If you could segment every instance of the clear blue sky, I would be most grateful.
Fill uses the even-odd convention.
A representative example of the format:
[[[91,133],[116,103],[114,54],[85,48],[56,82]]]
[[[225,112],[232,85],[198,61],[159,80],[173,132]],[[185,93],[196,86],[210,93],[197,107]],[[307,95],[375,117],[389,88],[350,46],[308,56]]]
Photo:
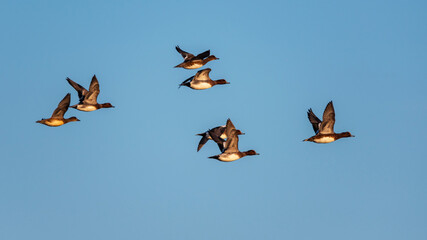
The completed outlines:
[[[427,126],[427,23],[427,1],[220,1],[1,1],[0,6],[0,69],[2,113],[0,132],[0,239],[10,240],[141,239],[307,239],[348,240],[373,239],[427,239],[427,158],[425,153]],[[80,120],[54,129],[34,122],[48,117],[67,92],[72,93],[71,104],[77,103],[77,94],[66,81],[66,76],[87,87],[93,74],[97,74],[101,90],[98,101],[112,103],[116,108],[87,113],[70,109],[65,116],[77,116]],[[217,147],[211,141],[199,152],[195,152],[199,139],[195,134],[225,123],[228,117],[247,135],[240,137],[240,150],[254,149],[262,154],[227,164],[206,158],[219,153]],[[225,78],[232,84],[201,91],[176,87],[197,71],[172,68],[183,60],[174,49],[175,45],[195,54],[208,49],[221,60],[208,63],[213,79]],[[319,117],[330,99],[334,101],[337,132],[349,131],[357,137],[321,145],[300,141],[314,135],[305,113],[310,106]]]

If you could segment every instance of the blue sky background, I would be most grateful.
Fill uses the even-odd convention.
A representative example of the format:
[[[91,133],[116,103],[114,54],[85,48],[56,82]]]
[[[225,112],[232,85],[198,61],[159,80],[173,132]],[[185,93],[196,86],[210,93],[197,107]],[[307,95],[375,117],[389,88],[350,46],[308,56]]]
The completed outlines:
[[[290,239],[427,239],[427,233],[427,159],[425,155],[427,107],[427,28],[426,1],[219,1],[1,1],[0,6],[0,68],[2,113],[0,133],[0,239],[44,239]],[[93,73],[97,75],[101,90],[98,102],[111,102],[116,108],[87,113],[70,109],[65,116],[77,116],[81,121],[54,128],[34,123],[39,119],[49,117],[61,99],[70,91],[72,104],[77,103],[77,94],[64,78],[68,77],[88,88]],[[195,152],[199,139],[195,134],[225,123],[228,117],[247,135],[240,137],[240,151],[254,149],[262,155],[225,163],[206,158],[220,152],[211,141],[199,152]],[[201,91],[176,87],[185,79],[195,74],[196,70],[173,69],[183,59],[174,49],[175,45],[196,54],[208,49],[221,60],[208,63],[213,79],[226,78],[232,84]],[[314,133],[305,113],[310,106],[320,118],[329,100],[334,100],[337,132],[349,131],[357,137],[328,144],[302,143]]]

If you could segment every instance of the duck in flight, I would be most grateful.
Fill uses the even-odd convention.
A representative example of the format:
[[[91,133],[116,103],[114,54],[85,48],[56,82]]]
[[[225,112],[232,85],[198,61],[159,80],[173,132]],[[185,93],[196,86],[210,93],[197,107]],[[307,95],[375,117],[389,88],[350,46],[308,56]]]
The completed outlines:
[[[197,134],[197,136],[202,136],[202,137],[198,145],[197,151],[198,151],[206,144],[208,140],[212,140],[217,143],[221,151],[225,150],[224,149],[224,146],[225,140],[229,134],[230,134],[233,129],[236,129],[234,125],[231,121],[232,120],[228,119],[226,125],[220,126],[210,129],[207,131],[203,133]],[[245,135],[239,130],[237,130],[237,135]]]
[[[179,87],[184,86],[197,90],[202,90],[210,88],[216,85],[229,84],[225,79],[213,80],[209,77],[209,73],[211,72],[211,68],[205,68],[207,69],[199,70],[196,74],[196,75],[189,78],[182,82],[179,86]]]
[[[238,148],[238,140],[239,142],[238,134],[238,130],[236,129],[232,129],[224,145],[225,149],[223,150],[221,154],[209,157],[209,158],[216,159],[220,161],[229,162],[234,161],[246,156],[253,155],[259,155],[255,150],[251,150],[243,152],[240,152]]]
[[[89,91],[69,78],[66,79],[71,86],[78,92],[79,99],[79,103],[75,105],[71,106],[71,107],[81,111],[85,111],[88,112],[103,108],[114,108],[114,106],[110,103],[105,103],[101,104],[97,103],[97,98],[100,92],[99,85],[99,83],[96,77],[96,75],[94,75],[91,82],[89,87]]]
[[[307,111],[309,121],[311,122],[314,131],[316,135],[302,141],[309,141],[317,143],[329,143],[337,140],[341,138],[350,137],[355,137],[349,132],[335,133],[334,131],[335,117],[335,113],[332,101],[330,101],[327,105],[324,111],[323,116],[323,121],[321,121],[313,112],[311,108]]]
[[[220,58],[216,58],[214,55],[210,55],[210,50],[208,50],[195,56],[192,54],[185,51],[184,51],[177,46],[176,45],[176,50],[181,54],[184,59],[184,62],[176,66],[175,67],[175,68],[179,68],[179,67],[187,69],[195,69],[199,68],[203,66],[210,61],[214,60],[218,60]]]
[[[40,123],[51,127],[57,127],[65,124],[69,122],[80,121],[80,120],[75,117],[74,116],[67,119],[64,118],[64,115],[67,111],[70,104],[70,93],[68,93],[60,102],[50,118],[46,119],[42,119],[38,121],[36,121],[36,123]]]

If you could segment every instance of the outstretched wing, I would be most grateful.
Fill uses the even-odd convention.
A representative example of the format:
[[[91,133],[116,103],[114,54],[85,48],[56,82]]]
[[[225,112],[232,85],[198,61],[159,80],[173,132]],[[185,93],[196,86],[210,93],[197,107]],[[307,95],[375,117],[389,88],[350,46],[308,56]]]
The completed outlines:
[[[89,104],[97,104],[97,98],[100,92],[99,85],[99,83],[95,75],[94,75],[91,82],[89,89],[89,92],[85,95],[84,102],[84,103]]]
[[[182,82],[179,86],[179,89],[182,85],[183,86],[187,83],[191,81],[194,77],[195,76],[192,76]]]
[[[230,135],[232,131],[232,130],[236,129],[234,125],[230,119],[228,119],[226,125],[225,131],[225,135],[226,135],[228,139]]]
[[[85,98],[85,96],[88,92],[85,88],[75,82],[69,78],[67,77],[66,79],[71,86],[78,92],[79,99],[80,103],[81,101],[82,103]]]
[[[225,149],[224,153],[232,153],[239,152],[238,145],[239,137],[238,139],[237,130],[235,129],[233,129],[230,134],[231,135],[227,136],[227,139],[225,143]]]
[[[204,146],[209,139],[208,137],[208,133],[206,131],[202,136],[201,140],[199,142],[197,150],[198,151]]]
[[[213,129],[209,130],[209,135],[211,136],[212,140],[216,142],[221,152],[225,151],[224,150],[224,144],[225,140],[220,137],[222,134],[224,130],[223,131],[223,127],[220,126]]]
[[[320,133],[323,134],[329,134],[334,133],[335,115],[334,109],[332,101],[330,101],[327,105],[323,114],[323,120],[320,127]]]
[[[210,54],[210,50],[208,50],[204,52],[199,54],[195,57],[192,59],[203,59],[209,56]]]
[[[182,50],[182,49],[179,48],[179,46],[176,46],[176,50],[181,54],[184,59],[184,62],[191,60],[195,57],[193,54],[187,52]]]
[[[309,120],[313,127],[314,132],[317,134],[319,130],[321,124],[321,120],[314,114],[311,108],[310,108],[307,113],[308,117]]]
[[[199,70],[196,74],[194,78],[195,78],[195,80],[199,81],[203,81],[210,80],[209,74],[211,70],[210,68],[206,68],[206,69]]]
[[[68,93],[60,102],[57,107],[54,111],[51,117],[52,118],[58,118],[62,119],[66,111],[67,111],[70,104],[70,93]]]

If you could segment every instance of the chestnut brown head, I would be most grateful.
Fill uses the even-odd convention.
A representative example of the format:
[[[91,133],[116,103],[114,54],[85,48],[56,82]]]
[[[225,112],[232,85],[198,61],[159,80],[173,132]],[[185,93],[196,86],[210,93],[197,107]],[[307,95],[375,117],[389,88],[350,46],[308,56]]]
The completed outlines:
[[[215,81],[214,80],[215,84],[223,85],[221,84],[231,84],[224,79],[220,79]]]
[[[257,151],[253,150],[248,150],[250,151],[246,151],[245,154],[248,155],[258,155],[260,154],[255,152]]]
[[[101,103],[101,108],[114,108],[114,106],[110,103],[103,103],[102,105]]]

